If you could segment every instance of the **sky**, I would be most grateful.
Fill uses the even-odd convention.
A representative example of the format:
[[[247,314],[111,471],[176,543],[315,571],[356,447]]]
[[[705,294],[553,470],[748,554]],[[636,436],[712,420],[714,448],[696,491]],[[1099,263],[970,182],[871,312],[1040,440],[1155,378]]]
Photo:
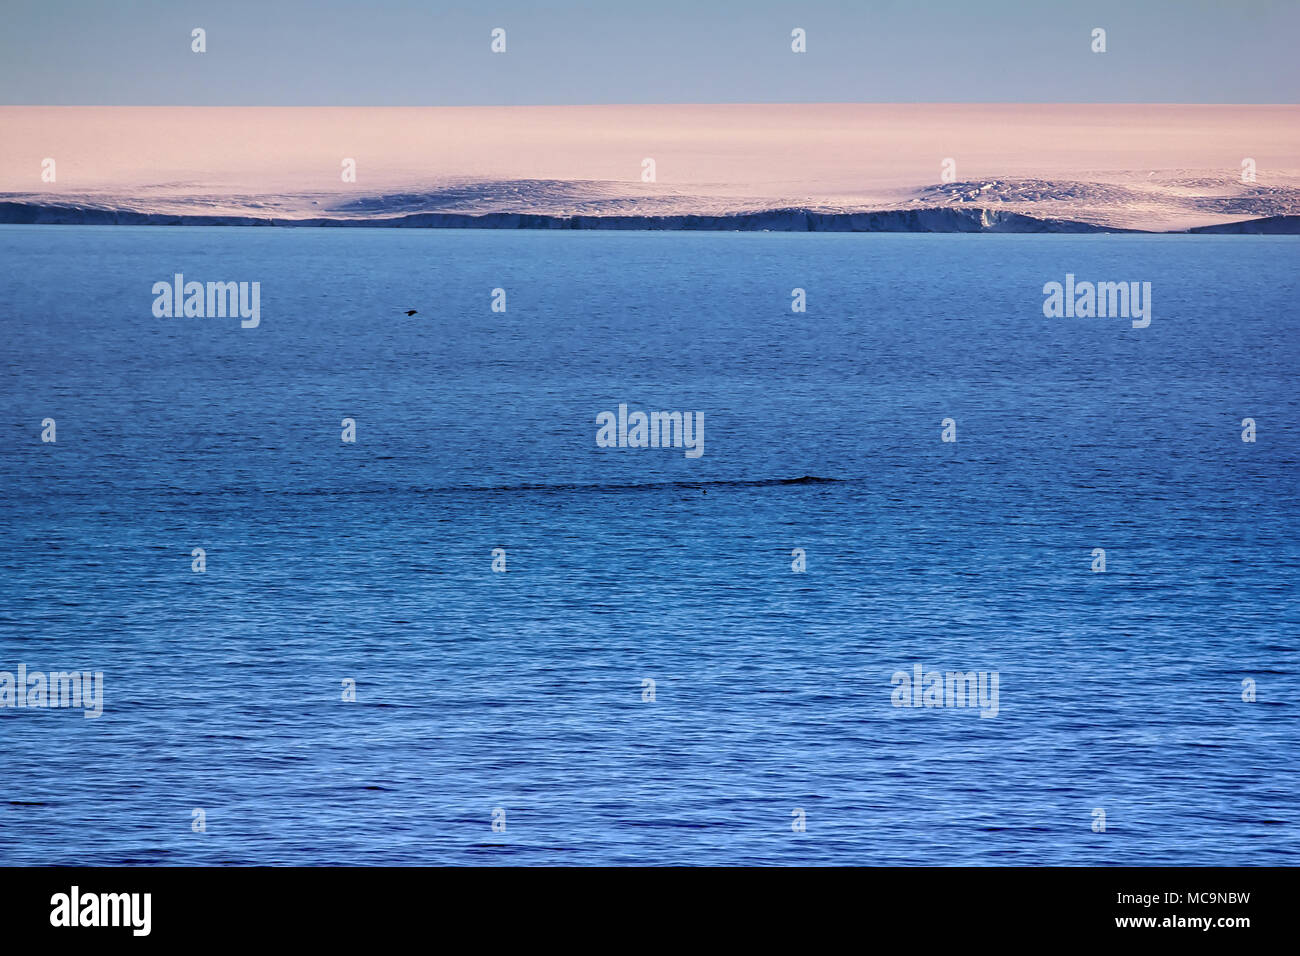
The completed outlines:
[[[835,195],[940,181],[942,159],[952,156],[962,179],[996,176],[1125,181],[1157,169],[1213,170],[1230,181],[1238,179],[1241,157],[1254,157],[1268,183],[1279,170],[1300,167],[1300,107],[1284,106],[1085,104],[744,104],[400,108],[332,108],[0,107],[0,188],[15,191],[100,189],[161,192],[278,193],[396,189],[437,178],[591,180],[631,183],[644,193],[641,161],[653,157],[660,187],[706,186],[711,195]],[[58,159],[57,183],[40,183],[42,157]],[[341,159],[356,159],[356,183],[341,181]]]
[[[431,106],[834,102],[1227,103],[1292,104],[1300,101],[1300,0],[800,0],[794,3],[771,0],[608,0],[604,3],[395,0],[218,0],[6,0],[0,13],[0,105],[321,106]],[[791,30],[806,30],[807,53],[791,52]],[[491,53],[491,30],[506,30],[506,53]],[[206,53],[191,52],[191,30],[206,30]],[[1091,51],[1093,28],[1106,29],[1106,53]]]

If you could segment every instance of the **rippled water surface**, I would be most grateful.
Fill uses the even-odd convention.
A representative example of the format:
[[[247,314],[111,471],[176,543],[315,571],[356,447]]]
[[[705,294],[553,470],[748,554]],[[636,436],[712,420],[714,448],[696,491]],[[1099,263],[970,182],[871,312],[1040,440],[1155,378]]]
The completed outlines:
[[[1297,642],[1298,241],[1294,238],[562,233],[224,228],[0,227],[4,369],[0,384],[0,671],[101,670],[105,711],[0,708],[0,863],[1297,864],[1300,828]],[[225,318],[154,318],[151,286],[181,271],[187,279],[261,282],[260,327]],[[1090,280],[1152,282],[1153,320],[1044,318],[1042,286],[1069,273]],[[596,415],[618,408],[702,412],[705,452],[596,447]],[[998,710],[894,707],[892,676],[922,670],[998,672]],[[807,290],[807,313],[790,311],[793,288]],[[340,441],[342,418],[356,419],[357,442]],[[940,441],[942,419],[956,420],[957,442]],[[506,289],[507,312],[491,311],[492,289]],[[44,418],[56,419],[57,442],[40,441]],[[1240,440],[1245,417],[1257,421],[1257,442]],[[206,572],[191,571],[192,549],[206,549]],[[490,570],[495,548],[505,548],[507,573]],[[1106,549],[1106,573],[1092,572],[1094,548]]]

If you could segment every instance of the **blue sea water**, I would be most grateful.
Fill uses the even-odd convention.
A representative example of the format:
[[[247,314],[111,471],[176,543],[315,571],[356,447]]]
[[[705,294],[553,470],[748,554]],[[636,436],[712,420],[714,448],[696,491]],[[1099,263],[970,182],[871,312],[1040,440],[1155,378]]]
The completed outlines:
[[[1296,864],[1300,861],[1297,477],[1300,240],[1284,237],[725,234],[0,226],[3,375],[0,379],[0,669],[103,671],[104,713],[94,720],[68,709],[0,708],[0,864]],[[197,281],[260,281],[260,326],[226,318],[154,318],[152,285],[178,272]],[[703,412],[705,452],[596,447],[596,415],[618,408]],[[1077,279],[1152,282],[1152,320],[1044,318],[1042,285]],[[998,710],[894,707],[893,674],[923,670],[998,672]],[[790,311],[794,287],[807,290],[807,313]],[[356,443],[341,442],[342,418],[356,419]],[[941,442],[942,419],[956,420],[957,442]],[[44,418],[56,419],[57,442],[40,441]],[[492,312],[492,289],[506,289],[507,311]],[[1257,421],[1257,442],[1240,440],[1245,417]],[[206,572],[191,571],[192,549],[206,549]]]

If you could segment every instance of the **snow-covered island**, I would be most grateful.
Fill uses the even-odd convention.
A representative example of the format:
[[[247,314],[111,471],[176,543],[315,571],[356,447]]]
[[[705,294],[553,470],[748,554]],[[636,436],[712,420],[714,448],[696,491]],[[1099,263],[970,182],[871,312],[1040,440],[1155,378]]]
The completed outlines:
[[[1300,232],[1300,168],[1300,107],[1100,104],[782,104],[339,109],[291,108],[0,107],[0,223],[443,227],[589,229],[984,232]]]

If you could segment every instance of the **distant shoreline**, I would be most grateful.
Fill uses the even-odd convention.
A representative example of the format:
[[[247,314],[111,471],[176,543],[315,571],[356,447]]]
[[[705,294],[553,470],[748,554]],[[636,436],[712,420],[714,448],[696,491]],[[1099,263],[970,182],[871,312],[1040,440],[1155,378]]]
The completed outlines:
[[[794,207],[726,214],[610,215],[574,215],[498,212],[482,213],[423,213],[365,218],[297,218],[196,214],[152,213],[112,208],[0,201],[0,224],[182,226],[431,228],[538,230],[824,232],[1075,234],[1175,234],[1300,235],[1300,215],[1280,215],[1172,230],[1125,228],[1067,219],[1030,216],[1009,211],[975,207],[940,207],[828,213]]]
[[[1300,215],[1300,106],[1148,104],[761,104],[379,108],[0,107],[0,222],[101,224],[704,231],[818,231],[1094,233],[1300,233],[1292,217]]]

